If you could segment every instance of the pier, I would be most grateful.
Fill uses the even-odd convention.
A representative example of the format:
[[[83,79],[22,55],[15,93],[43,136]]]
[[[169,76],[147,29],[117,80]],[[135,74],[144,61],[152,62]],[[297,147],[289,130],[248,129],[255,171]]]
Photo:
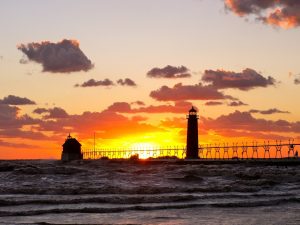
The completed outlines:
[[[212,160],[218,161],[247,160],[255,160],[257,161],[293,159],[298,158],[297,154],[300,150],[300,143],[294,143],[292,139],[286,142],[278,141],[266,141],[262,143],[254,142],[250,144],[244,143],[236,143],[230,144],[226,143],[220,144],[213,144],[199,145],[198,150],[198,156],[199,160],[213,161]],[[83,150],[83,159],[132,159],[136,158],[141,159],[167,159],[165,160],[174,159],[186,159],[186,147],[180,147],[176,146],[174,147],[167,147],[148,149],[120,149],[116,148],[106,149],[99,149]]]

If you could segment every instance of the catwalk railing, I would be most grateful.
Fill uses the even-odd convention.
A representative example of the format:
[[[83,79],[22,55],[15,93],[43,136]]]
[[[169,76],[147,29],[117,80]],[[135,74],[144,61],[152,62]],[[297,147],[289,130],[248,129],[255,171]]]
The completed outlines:
[[[287,142],[276,141],[272,142],[268,141],[260,144],[257,142],[252,142],[251,144],[243,143],[236,143],[230,144],[226,143],[220,144],[214,144],[200,145],[198,149],[198,155],[200,159],[224,159],[222,160],[231,159],[264,159],[285,158],[298,157],[298,152],[300,149],[300,143],[295,143],[291,139]],[[150,159],[170,159],[175,158],[184,159],[186,156],[186,148],[177,146],[173,147],[169,147],[146,149],[121,149],[119,148],[103,149],[83,150],[83,155],[84,159],[102,159],[106,158],[111,159],[127,159],[131,158]]]

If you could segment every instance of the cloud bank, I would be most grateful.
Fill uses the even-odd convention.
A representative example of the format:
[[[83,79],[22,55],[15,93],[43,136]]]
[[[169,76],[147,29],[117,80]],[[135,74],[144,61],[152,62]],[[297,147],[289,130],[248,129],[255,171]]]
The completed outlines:
[[[232,99],[232,97],[227,95],[225,95],[217,90],[212,86],[211,85],[205,86],[200,83],[195,85],[182,85],[182,83],[179,83],[172,87],[164,86],[163,86],[159,89],[151,92],[150,97],[160,101],[172,101],[193,100],[211,100],[228,99]]]
[[[169,104],[161,105],[157,105],[141,106],[138,108],[132,108],[130,103],[124,102],[116,102],[111,105],[107,108],[107,112],[108,111],[123,113],[187,113],[188,110],[192,107],[192,103],[184,101],[179,101],[172,104],[174,105]]]
[[[205,70],[205,71],[202,77],[202,80],[206,82],[211,83],[211,85],[217,89],[235,88],[244,91],[259,87],[275,86],[276,82],[274,78],[270,76],[266,78],[254,70],[248,68],[239,73],[234,72],[230,71],[218,70]]]

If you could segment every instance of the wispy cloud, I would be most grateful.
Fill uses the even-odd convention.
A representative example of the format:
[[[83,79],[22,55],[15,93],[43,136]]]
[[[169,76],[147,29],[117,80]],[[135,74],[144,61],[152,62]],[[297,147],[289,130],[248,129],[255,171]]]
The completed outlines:
[[[223,102],[217,101],[209,101],[204,104],[207,106],[212,106],[223,105]]]
[[[253,109],[248,112],[253,113],[257,113],[265,115],[276,114],[278,113],[283,114],[288,114],[291,112],[287,111],[283,111],[276,108],[271,108],[273,109],[263,110],[259,110]]]
[[[75,87],[91,87],[106,86],[113,86],[114,84],[114,82],[109,79],[99,80],[98,81],[94,79],[91,79],[81,84],[76,84]]]
[[[166,67],[162,68],[158,68],[156,67],[150,70],[147,74],[148,77],[155,78],[186,78],[191,77],[191,73],[190,73],[189,69],[184,66],[174,67],[176,66],[167,65]]]

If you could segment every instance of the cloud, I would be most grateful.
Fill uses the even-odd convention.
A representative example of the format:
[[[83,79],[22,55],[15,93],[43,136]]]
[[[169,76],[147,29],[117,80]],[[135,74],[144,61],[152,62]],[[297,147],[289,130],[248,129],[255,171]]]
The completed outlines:
[[[62,136],[69,132],[77,133],[81,138],[91,138],[91,132],[93,131],[97,132],[98,138],[109,139],[121,137],[128,136],[150,132],[162,131],[162,129],[143,122],[146,118],[136,117],[129,118],[109,110],[105,110],[101,112],[90,112],[88,111],[78,115],[72,115],[68,114],[68,117],[64,118],[58,118],[55,120],[44,120],[40,125],[40,131],[50,131]]]
[[[65,39],[60,42],[52,43],[48,41],[39,42],[34,42],[26,44],[21,44],[16,47],[23,52],[27,57],[28,59],[37,63],[42,64],[43,72],[62,73],[68,73],[82,71],[88,71],[94,67],[92,63],[82,51],[79,47],[79,42],[76,40],[69,40]]]
[[[300,76],[298,76],[298,77],[294,79],[294,84],[299,85],[300,83]]]
[[[205,86],[200,83],[195,85],[182,85],[182,83],[178,83],[178,84],[171,88],[167,86],[163,86],[159,89],[151,92],[150,97],[160,101],[172,101],[193,100],[210,100],[229,99],[233,99],[231,96],[225,95],[217,90],[212,86],[211,85]]]
[[[101,112],[84,112],[81,114],[69,114],[64,109],[56,107],[48,109],[42,108],[36,108],[35,113],[43,115],[39,120],[26,115],[21,115],[20,109],[14,106],[0,104],[0,138],[18,138],[36,140],[61,141],[68,132],[74,133],[81,138],[90,138],[91,132],[96,131],[98,138],[109,139],[127,136],[141,135],[150,132],[161,132],[163,129],[149,124],[145,122],[148,118],[140,116],[127,117],[111,110],[105,110]],[[122,111],[119,107],[118,111]]]
[[[117,80],[117,84],[121,85],[122,86],[137,86],[137,84],[132,80],[128,78],[123,79],[125,80],[121,79]]]
[[[236,107],[239,106],[244,106],[249,105],[244,103],[244,102],[237,100],[239,101],[233,101],[228,104],[228,106]]]
[[[91,79],[81,84],[76,84],[75,87],[90,87],[105,86],[113,86],[114,84],[114,82],[108,79],[101,80],[97,81],[93,79]]]
[[[223,134],[228,133],[229,134],[234,131],[244,133],[245,136],[247,136],[247,132],[254,132],[278,133],[300,133],[300,121],[294,122],[289,122],[285,120],[277,120],[275,121],[262,119],[258,119],[253,117],[250,112],[244,112],[236,111],[227,115],[222,115],[215,119],[207,118],[203,119],[203,125],[207,131],[210,129],[217,131],[223,131]]]
[[[257,110],[253,109],[248,112],[251,113],[259,113],[265,115],[275,114],[278,113],[284,114],[288,114],[291,112],[287,111],[283,111],[276,108],[271,108],[273,109],[263,110]]]
[[[168,65],[166,67],[162,68],[156,68],[158,67],[151,69],[148,73],[147,71],[147,76],[153,78],[184,78],[191,77],[191,75],[189,71],[189,69],[184,66],[176,67]]]
[[[33,113],[38,114],[42,114],[48,112],[48,109],[44,108],[38,108],[34,109]]]
[[[14,129],[10,129],[0,130],[0,137],[14,138],[14,137],[26,139],[37,140],[50,140],[53,139],[49,137],[40,132],[36,131],[31,131],[33,130],[27,131],[25,131],[21,129],[15,128]]]
[[[207,106],[212,106],[223,105],[223,103],[218,101],[209,101],[204,104]]]
[[[192,103],[184,101],[178,101],[173,104],[175,105],[161,105],[155,106],[151,105],[146,107],[142,107],[133,110],[134,112],[149,113],[187,113],[190,108],[192,107]]]
[[[291,122],[284,120],[273,120],[259,119],[252,116],[250,112],[242,112],[237,110],[236,112],[230,113],[226,115],[222,115],[214,119],[213,118],[205,117],[200,116],[199,123],[199,134],[204,135],[209,135],[209,133],[214,133],[220,140],[220,136],[228,138],[243,138],[266,139],[288,139],[287,135],[296,135],[300,133],[300,121]],[[187,126],[185,118],[181,117],[174,117],[172,118],[167,118],[161,121],[160,125],[164,127],[171,128],[176,128],[181,129],[181,135],[186,136],[186,126]]]
[[[0,141],[0,146],[6,147],[19,148],[36,148],[37,146],[27,144],[21,143],[13,143],[1,140]]]
[[[0,104],[0,130],[2,129],[21,128],[25,125],[29,125],[36,124],[39,120],[34,119],[27,115],[19,115],[20,109],[17,107],[4,104]]]
[[[146,104],[142,101],[137,101],[130,103],[134,105],[135,104],[140,106],[144,106]]]
[[[215,70],[205,70],[204,74],[202,78],[203,81],[211,83],[212,86],[218,89],[233,88],[234,88],[245,91],[248,90],[258,87],[264,87],[271,86],[275,85],[276,82],[274,78],[270,76],[266,78],[254,70],[248,68],[239,73],[234,72],[230,71],[219,70],[213,71]]]
[[[17,105],[33,105],[37,104],[33,101],[25,97],[20,97],[12,95],[7,95],[9,96],[2,98],[4,99],[0,99],[0,104]]]
[[[300,26],[300,2],[297,0],[225,0],[225,7],[241,17],[252,15],[254,15],[258,21],[262,21],[263,23],[279,27],[286,28],[292,28]]]
[[[180,101],[176,102],[172,105],[168,104],[164,105],[159,105],[153,106],[155,105],[146,106],[142,106],[138,108],[132,108],[130,104],[125,102],[116,102],[107,108],[108,111],[116,112],[121,113],[187,113],[188,110],[192,107],[192,103],[183,101]]]
[[[89,87],[106,86],[113,86],[115,85],[114,82],[109,79],[105,78],[107,79],[96,81],[98,80],[92,79],[91,79],[81,84],[76,84],[73,86],[78,87]],[[121,79],[117,80],[117,84],[121,85],[122,86],[137,86],[137,84],[132,80],[128,78],[124,78],[126,79]]]
[[[116,102],[114,103],[107,108],[108,111],[116,112],[125,113],[130,113],[132,110],[130,104],[126,102]]]

